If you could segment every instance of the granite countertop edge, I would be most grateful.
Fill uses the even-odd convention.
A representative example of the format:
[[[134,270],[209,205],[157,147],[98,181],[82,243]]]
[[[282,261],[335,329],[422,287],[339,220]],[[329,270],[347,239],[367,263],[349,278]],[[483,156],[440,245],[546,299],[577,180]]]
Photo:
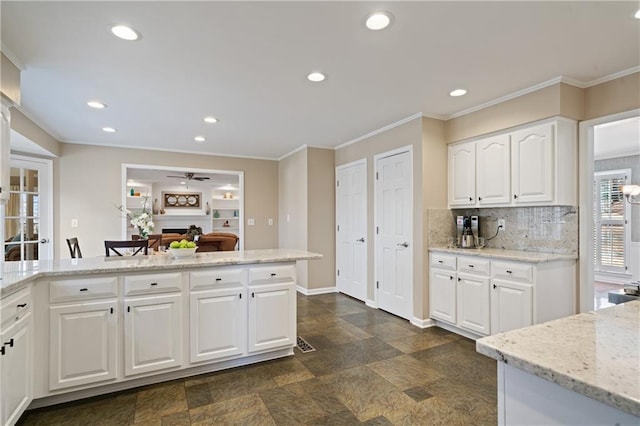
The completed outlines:
[[[29,269],[5,272],[0,283],[0,297],[5,297],[15,293],[26,287],[34,281],[44,277],[66,276],[131,272],[139,272],[177,270],[222,266],[287,262],[293,261],[321,259],[323,255],[316,253],[297,250],[276,251],[271,250],[253,250],[234,254],[239,258],[210,256],[215,252],[198,254],[194,257],[185,259],[170,259],[168,254],[160,256],[141,256],[121,258],[107,258],[103,257],[79,259],[69,259],[61,261],[54,265],[45,263]]]
[[[577,253],[568,254],[560,253],[536,252],[520,250],[496,249],[490,248],[474,249],[453,248],[438,246],[428,247],[429,252],[437,252],[454,254],[459,255],[483,257],[496,259],[518,261],[533,263],[541,263],[564,260],[578,260]]]
[[[476,341],[476,352],[519,369],[540,378],[557,384],[562,387],[603,403],[635,416],[640,416],[640,394],[622,389],[614,389],[606,383],[595,383],[573,375],[569,371],[563,370],[563,364],[553,365],[553,357],[546,361],[540,360],[540,352],[529,356],[525,353],[514,353],[509,347],[518,348],[521,352],[531,340],[531,336],[547,325],[553,325],[558,330],[563,330],[576,325],[572,321],[578,318],[603,318],[608,321],[620,320],[618,318],[600,314],[596,310],[587,313],[575,315],[550,322],[482,338]],[[623,308],[622,304],[608,309],[613,310]],[[630,304],[638,304],[634,309],[640,306],[640,301],[627,303]],[[631,332],[635,332],[634,324],[630,322]],[[636,316],[631,316],[630,321],[636,321]],[[637,366],[636,371],[630,370],[630,374],[637,374]],[[519,346],[518,341],[523,342]]]

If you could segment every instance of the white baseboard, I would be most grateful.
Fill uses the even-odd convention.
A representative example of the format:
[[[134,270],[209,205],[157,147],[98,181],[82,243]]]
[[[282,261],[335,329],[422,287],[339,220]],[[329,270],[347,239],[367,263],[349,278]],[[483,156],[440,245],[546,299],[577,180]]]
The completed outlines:
[[[337,287],[333,286],[334,287],[328,287],[311,289],[307,289],[303,287],[299,286],[297,286],[297,291],[302,294],[306,296],[317,295],[322,294],[333,293],[337,292]]]
[[[435,325],[446,330],[463,336],[473,340],[477,340],[477,339],[486,336],[481,336],[449,324],[439,321],[434,321]]]
[[[420,319],[416,317],[413,317],[410,321],[411,324],[423,329],[431,327],[436,326],[436,322],[434,320],[430,319]]]
[[[594,280],[596,281],[624,285],[622,284],[630,283],[632,279],[632,275],[628,274],[612,274],[608,273],[594,272]]]
[[[367,299],[365,302],[365,305],[368,307],[376,309],[378,308],[377,302],[374,300]]]

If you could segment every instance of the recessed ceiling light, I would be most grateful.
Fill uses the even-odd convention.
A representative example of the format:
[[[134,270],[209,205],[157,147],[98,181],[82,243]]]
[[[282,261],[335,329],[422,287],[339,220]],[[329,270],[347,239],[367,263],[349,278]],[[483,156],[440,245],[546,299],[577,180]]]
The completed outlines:
[[[104,127],[101,129],[105,132],[110,133],[115,133],[117,130],[115,128],[109,127]]]
[[[113,34],[120,38],[128,41],[132,41],[137,40],[140,36],[135,30],[127,26],[123,25],[115,25],[111,30]]]
[[[372,14],[366,19],[365,24],[368,29],[376,31],[381,30],[389,26],[391,22],[391,17],[392,15],[388,12],[377,12]]]
[[[87,102],[87,104],[89,107],[97,109],[102,109],[106,107],[107,106],[103,103],[96,101],[91,101]]]
[[[640,19],[640,9],[634,14],[634,18],[639,19]]]
[[[449,93],[450,96],[455,97],[462,96],[466,94],[468,92],[464,89],[455,89]]]
[[[197,142],[204,142],[206,140],[205,137],[201,136],[197,136],[193,139]]]
[[[312,82],[320,82],[324,80],[325,80],[326,76],[322,73],[318,72],[311,72],[307,77],[308,80]]]
[[[211,124],[219,122],[218,121],[218,119],[214,117],[210,116],[208,116],[204,118],[204,121],[207,123],[211,123]]]

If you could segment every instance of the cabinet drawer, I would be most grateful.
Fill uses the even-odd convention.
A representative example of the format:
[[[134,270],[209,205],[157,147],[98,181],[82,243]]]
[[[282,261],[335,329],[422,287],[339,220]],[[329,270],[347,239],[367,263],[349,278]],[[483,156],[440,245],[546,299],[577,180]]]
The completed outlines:
[[[190,273],[190,290],[196,290],[219,287],[239,286],[243,286],[245,282],[246,271],[241,269],[226,269],[217,268],[191,272]]]
[[[29,288],[26,288],[12,295],[5,297],[0,303],[0,329],[9,324],[19,320],[31,311],[31,293]]]
[[[430,263],[431,267],[450,270],[456,270],[456,255],[449,255],[437,253],[431,253],[431,259]]]
[[[285,266],[274,266],[250,268],[249,271],[249,284],[272,283],[290,281],[295,281],[296,274],[295,273],[295,266],[289,265]]]
[[[182,273],[176,273],[150,274],[125,276],[124,281],[124,292],[125,296],[130,296],[144,294],[148,294],[170,292],[176,292],[181,291],[182,285]]]
[[[528,264],[494,261],[492,264],[492,277],[495,278],[531,283],[533,280],[533,266]]]
[[[50,302],[53,303],[65,301],[116,297],[118,293],[118,277],[113,276],[111,277],[106,277],[62,280],[51,281],[49,286],[50,294]]]
[[[490,272],[490,262],[489,260],[476,257],[459,257],[458,260],[457,267],[459,272],[463,272],[472,273],[485,276],[489,276]]]

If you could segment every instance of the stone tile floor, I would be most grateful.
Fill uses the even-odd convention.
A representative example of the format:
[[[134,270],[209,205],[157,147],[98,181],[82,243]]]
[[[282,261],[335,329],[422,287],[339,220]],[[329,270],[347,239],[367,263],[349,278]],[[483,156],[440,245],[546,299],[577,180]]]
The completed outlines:
[[[27,412],[19,422],[24,425],[215,425],[231,424],[252,425],[346,425],[359,424],[382,425],[495,425],[497,421],[496,362],[476,353],[474,342],[438,328],[420,329],[393,315],[367,307],[362,303],[340,294],[298,296],[298,334],[316,348],[316,352],[302,353],[296,348],[294,356],[244,367],[144,387]]]

